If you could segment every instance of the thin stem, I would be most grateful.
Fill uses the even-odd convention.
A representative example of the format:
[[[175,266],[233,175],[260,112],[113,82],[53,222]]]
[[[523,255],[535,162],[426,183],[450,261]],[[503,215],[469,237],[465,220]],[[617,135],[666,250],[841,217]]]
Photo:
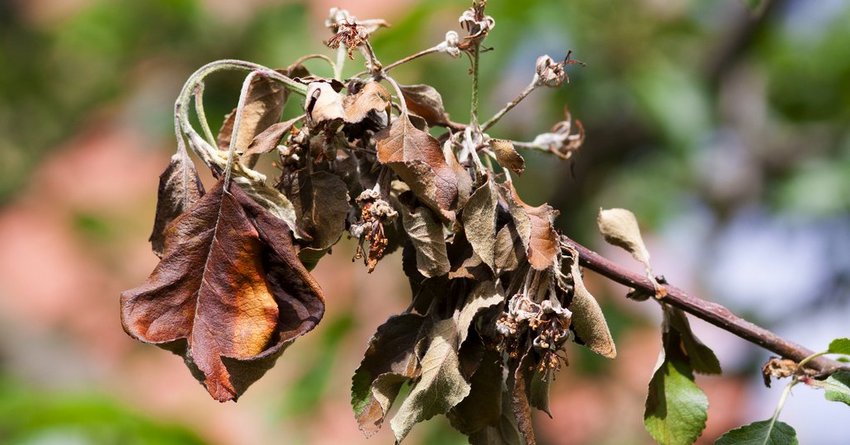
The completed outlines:
[[[383,77],[392,85],[395,90],[399,100],[399,104],[401,109],[401,115],[407,116],[408,112],[407,106],[401,89],[397,82],[393,78],[389,76]]]
[[[224,178],[224,191],[227,192],[232,169],[232,165],[240,129],[243,112],[247,99],[251,83],[260,72],[253,71],[248,74],[243,82],[235,114],[234,124],[230,140]]]
[[[480,44],[476,42],[473,48],[471,57],[472,79],[471,106],[470,115],[471,113],[470,122],[473,127],[478,127],[479,92],[479,64]]]
[[[217,145],[216,139],[211,130],[205,114],[205,108],[203,104],[204,82],[200,81],[195,88],[194,97],[195,101],[194,103],[195,111],[207,141],[213,146]]]
[[[347,52],[345,45],[341,43],[337,49],[337,60],[334,66],[334,78],[339,81],[343,80],[342,79],[342,75],[343,69],[345,63]]]
[[[778,402],[773,415],[771,419],[767,430],[770,431],[773,429],[774,425],[778,418],[785,404],[793,386],[799,382],[795,379],[792,379],[789,383],[784,389]]]
[[[411,61],[429,54],[440,52],[442,50],[440,45],[439,45],[423,50],[393,62],[383,68],[385,73],[396,67],[403,64],[407,63]]]
[[[798,363],[798,367],[802,368],[807,364],[813,360],[817,358],[825,355],[828,354],[828,351],[824,351],[816,353],[815,353],[805,358]]]
[[[331,59],[327,56],[323,54],[310,54],[301,57],[295,60],[290,66],[295,66],[301,64],[306,61],[316,59],[321,60],[327,62],[332,69],[336,77],[337,70],[337,64]]]
[[[481,130],[485,131],[491,127],[500,120],[503,116],[517,105],[539,86],[538,77],[535,73],[534,80],[516,97],[492,117],[481,126]]]
[[[799,363],[815,353],[800,345],[782,338],[773,333],[738,316],[722,305],[692,296],[673,286],[663,285],[666,294],[659,299],[690,314],[708,322],[743,339]],[[625,286],[640,290],[651,295],[656,295],[655,283],[642,274],[632,272],[608,260],[597,253],[562,235],[562,242],[578,251],[581,265]],[[807,365],[818,372],[818,376],[827,376],[840,369],[848,369],[845,365],[825,357],[811,358]]]

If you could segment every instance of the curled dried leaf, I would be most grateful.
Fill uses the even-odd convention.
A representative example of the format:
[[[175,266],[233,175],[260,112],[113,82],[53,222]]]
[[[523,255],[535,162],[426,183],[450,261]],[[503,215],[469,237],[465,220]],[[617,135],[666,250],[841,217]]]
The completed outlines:
[[[619,208],[609,209],[600,209],[597,218],[598,228],[606,241],[611,244],[627,250],[635,259],[643,264],[647,270],[651,270],[650,263],[650,255],[644,244],[637,221],[634,215],[631,211]]]
[[[540,271],[545,270],[554,265],[559,251],[558,235],[554,228],[553,222],[558,212],[546,203],[536,207],[530,206],[522,201],[511,183],[504,185],[505,192],[515,224],[526,248],[527,259],[534,269]]]
[[[584,286],[578,259],[578,252],[571,250],[571,276],[573,280],[574,294],[569,307],[573,314],[572,325],[577,337],[591,350],[607,358],[615,358],[617,353],[615,345],[603,313],[596,300]]]
[[[193,206],[204,194],[204,189],[194,165],[191,161],[183,148],[173,155],[169,164],[160,176],[159,181],[156,212],[154,226],[149,239],[155,254],[161,257],[164,249],[166,227],[176,218]]]
[[[496,156],[497,160],[501,166],[517,174],[522,174],[525,169],[525,162],[523,158],[516,150],[512,142],[507,140],[497,139],[493,139],[488,143]]]
[[[346,123],[356,124],[361,122],[371,115],[373,116],[380,112],[387,112],[390,107],[390,94],[380,83],[373,81],[369,81],[362,85],[357,85],[356,91],[350,84],[349,89],[350,94],[345,96],[343,100],[344,118]]]
[[[410,112],[423,118],[429,126],[448,125],[450,121],[447,113],[444,107],[442,98],[438,91],[430,85],[421,84],[415,85],[404,85],[400,86],[407,107]]]
[[[221,181],[190,209],[172,222],[165,231],[165,247],[161,261],[144,284],[121,294],[122,323],[126,332],[140,341],[154,344],[183,356],[189,367],[217,401],[234,400],[271,367],[276,359],[294,339],[311,330],[320,320],[324,311],[324,299],[319,287],[299,261],[287,226],[251,199],[241,188],[232,184],[226,193]]]

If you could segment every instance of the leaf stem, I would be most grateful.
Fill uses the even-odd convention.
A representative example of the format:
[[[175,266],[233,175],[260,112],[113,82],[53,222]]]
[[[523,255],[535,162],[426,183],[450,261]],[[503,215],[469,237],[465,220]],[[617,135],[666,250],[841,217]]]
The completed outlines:
[[[481,43],[477,42],[473,46],[471,58],[472,84],[470,118],[470,122],[473,127],[478,127],[479,95],[479,66],[480,44]]]
[[[500,120],[503,116],[517,105],[540,85],[538,76],[536,73],[531,83],[511,101],[508,103],[492,117],[481,126],[481,130],[485,131],[491,127]]]
[[[253,71],[248,74],[243,82],[236,110],[233,128],[229,144],[228,153],[225,169],[223,188],[227,193],[233,164],[235,151],[240,129],[242,117],[249,92],[251,84],[256,76],[260,74],[258,71]]]
[[[217,146],[217,141],[210,128],[205,112],[205,108],[203,104],[204,82],[200,80],[195,87],[194,96],[194,108],[203,132],[208,142],[213,146]]]
[[[802,361],[815,354],[813,351],[779,336],[738,316],[722,305],[689,295],[682,290],[670,285],[663,285],[666,295],[659,299],[667,303],[756,345],[797,362]],[[657,290],[654,283],[643,274],[630,271],[563,235],[561,235],[562,245],[574,248],[578,251],[581,265],[626,286],[655,296]],[[824,357],[809,358],[808,366],[818,372],[817,377],[824,377],[842,369],[849,369],[846,365]]]

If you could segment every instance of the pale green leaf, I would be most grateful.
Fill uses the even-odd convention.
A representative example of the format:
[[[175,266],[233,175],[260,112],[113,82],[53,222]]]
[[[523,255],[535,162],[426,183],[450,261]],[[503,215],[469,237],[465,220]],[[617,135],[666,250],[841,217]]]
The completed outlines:
[[[795,430],[791,426],[780,421],[765,420],[752,423],[748,425],[735,429],[729,431],[720,437],[715,443],[715,445],[797,445],[798,443]]]
[[[811,385],[821,388],[825,390],[825,399],[832,401],[841,402],[850,405],[850,371],[840,371],[833,374],[823,381],[814,381]]]

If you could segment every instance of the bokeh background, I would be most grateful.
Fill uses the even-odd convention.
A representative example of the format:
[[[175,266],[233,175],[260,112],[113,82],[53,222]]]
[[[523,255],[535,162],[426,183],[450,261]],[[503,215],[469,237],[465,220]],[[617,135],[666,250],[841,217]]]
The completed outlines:
[[[0,444],[392,444],[389,428],[367,441],[359,434],[349,406],[350,378],[372,332],[385,318],[406,308],[409,294],[397,254],[387,259],[370,275],[351,259],[353,247],[345,241],[314,270],[329,299],[327,316],[316,330],[294,344],[274,368],[235,404],[217,404],[191,376],[177,356],[133,341],[120,328],[117,294],[141,282],[157,262],[146,241],[153,218],[157,178],[174,149],[171,108],[182,82],[197,67],[216,58],[240,58],[280,67],[309,52],[332,53],[320,43],[329,36],[322,24],[330,6],[344,7],[360,18],[386,18],[393,26],[375,34],[374,47],[385,64],[440,41],[469,1],[353,0],[300,2],[263,0],[0,0]],[[559,227],[574,238],[637,270],[629,256],[604,246],[593,228],[598,207],[629,207],[640,217],[656,269],[677,285],[712,300],[813,349],[823,349],[831,338],[850,335],[850,2],[838,0],[747,1],[645,0],[635,1],[491,0],[488,12],[498,20],[482,59],[483,115],[494,112],[529,82],[537,55],[562,56],[569,48],[587,67],[570,66],[571,83],[561,89],[536,92],[491,133],[526,141],[562,118],[565,104],[586,125],[588,142],[574,160],[563,163],[541,153],[524,153],[530,166],[517,185],[529,203],[549,202],[561,211]],[[641,422],[645,393],[660,346],[658,307],[626,301],[623,290],[588,272],[589,286],[603,304],[618,345],[619,358],[607,362],[574,347],[552,390],[553,418],[535,416],[542,444],[650,444]],[[770,417],[782,385],[764,388],[757,370],[770,354],[696,320],[694,329],[720,356],[725,376],[697,379],[710,398],[708,426],[700,443],[710,443],[729,428]],[[850,411],[807,388],[797,386],[780,418],[796,427],[802,444],[844,444]],[[435,54],[394,72],[403,83],[428,82],[438,87],[455,121],[468,118],[469,84],[466,61]],[[224,74],[207,82],[208,113],[215,127],[236,102],[241,78]],[[407,444],[464,444],[441,417],[417,427]],[[348,74],[360,71],[360,59],[347,65]]]

